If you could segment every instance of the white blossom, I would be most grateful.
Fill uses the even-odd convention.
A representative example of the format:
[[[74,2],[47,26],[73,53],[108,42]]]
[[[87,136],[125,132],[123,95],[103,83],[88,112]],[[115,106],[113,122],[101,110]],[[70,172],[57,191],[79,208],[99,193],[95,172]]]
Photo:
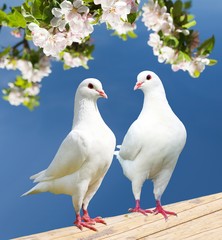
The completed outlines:
[[[178,71],[179,70],[187,71],[190,63],[190,62],[185,60],[183,61],[177,62],[173,64],[172,65],[171,67],[174,72]]]
[[[54,8],[52,9],[52,13],[54,16],[54,18],[50,22],[53,27],[59,27],[57,28],[61,31],[65,30],[65,26],[71,22],[76,18],[79,19],[79,15],[80,16],[83,14],[88,14],[89,12],[89,8],[83,5],[83,2],[79,0],[74,0],[73,3],[73,4],[69,1],[64,0],[60,5],[60,8]]]
[[[6,55],[0,58],[0,68],[6,68],[8,70],[16,70],[17,59],[16,61],[16,59],[12,59],[7,55]]]
[[[63,33],[59,32],[54,34],[50,32],[43,28],[40,28],[37,24],[33,23],[30,23],[28,27],[32,32],[33,40],[33,41],[35,45],[40,47],[43,48],[43,51],[47,57],[48,56],[58,57],[59,53],[65,49],[67,45],[67,41],[65,33]]]
[[[206,65],[209,65],[210,61],[209,59],[201,56],[196,56],[198,57],[193,57],[190,61],[188,60],[184,60],[176,63],[172,65],[172,70],[175,71],[181,70],[186,71],[190,72],[189,73],[192,77],[196,77],[204,70]]]
[[[0,68],[2,68],[17,70],[17,69],[21,71],[22,77],[24,79],[29,81],[30,82],[39,82],[43,79],[42,78],[47,76],[51,73],[50,64],[48,57],[45,57],[41,58],[37,68],[33,67],[33,64],[29,61],[22,59],[9,59],[9,57],[5,56],[2,58],[0,58]]]
[[[52,15],[53,13],[54,17],[55,18],[51,19],[50,24],[54,27],[58,27],[60,31],[63,31],[64,30],[67,23],[67,22],[64,16],[63,10],[59,8],[53,8],[52,11]]]
[[[92,25],[89,21],[87,15],[82,15],[84,16],[78,15],[77,15],[69,22],[70,28],[70,30],[73,36],[77,36],[81,39],[83,39],[93,32],[93,30],[94,30]]]
[[[46,29],[42,28],[40,28],[37,24],[33,23],[30,23],[28,26],[29,30],[30,29],[32,33],[32,38],[33,42],[35,45],[40,47],[43,48],[46,42],[50,36],[50,34]]]
[[[209,65],[210,61],[210,60],[204,57],[199,56],[194,58],[193,59],[190,63],[187,70],[188,70],[189,74],[194,77],[198,74],[202,72],[205,68],[206,65]]]
[[[25,89],[24,92],[26,94],[31,95],[29,96],[34,96],[38,95],[40,91],[40,87],[42,87],[38,84],[36,84],[30,87]]]
[[[9,83],[10,91],[8,95],[8,100],[11,105],[17,106],[24,102],[26,98],[25,98],[23,93],[22,90],[15,86],[13,83]]]
[[[43,51],[47,57],[48,56],[58,57],[59,53],[65,49],[67,45],[67,41],[66,36],[64,33],[57,32],[59,33],[54,34],[50,34],[50,35],[45,43],[43,47]]]
[[[118,34],[122,35],[120,34],[128,34],[126,33],[132,31],[136,29],[136,25],[135,23],[131,24],[127,22],[124,22],[120,21],[119,24],[118,24],[115,26],[115,30],[119,33]]]
[[[89,36],[93,31],[93,26],[91,22],[95,21],[94,20],[88,13],[89,13],[89,8],[82,4],[84,3],[80,0],[74,0],[72,4],[70,1],[65,0],[60,4],[60,8],[53,8],[52,11],[54,17],[51,21],[51,26],[56,27],[65,34],[66,42],[66,46],[68,45],[69,46],[74,42],[82,43],[85,37]],[[70,30],[68,32],[65,27],[67,25],[68,25]]]
[[[160,38],[160,36],[156,33],[151,33],[149,37],[148,44],[150,46],[153,48],[153,52],[155,56],[158,56],[160,52],[161,47],[163,46],[163,42]]]
[[[176,60],[177,56],[177,53],[176,55],[175,50],[170,47],[166,46],[163,46],[160,50],[160,54],[158,56],[158,61],[161,63],[165,62],[167,63],[171,63],[171,64]]]
[[[73,5],[71,2],[67,1],[63,1],[60,5],[62,7],[63,11],[65,13],[65,17],[69,23],[72,19],[79,15],[84,14],[88,14],[89,12],[89,8],[83,5],[83,2],[80,0],[74,0],[73,3]]]
[[[173,23],[173,20],[170,14],[166,12],[168,11],[167,10],[166,6],[165,6],[161,8],[158,3],[158,1],[149,0],[148,4],[145,4],[142,9],[143,11],[142,20],[144,23],[144,25],[149,29],[147,30],[152,30],[156,32],[158,32],[161,30],[164,34],[165,35],[169,35],[173,30],[174,32],[175,27]]]
[[[87,63],[89,59],[86,57],[85,56],[73,57],[72,56],[70,53],[66,52],[65,52],[63,56],[64,62],[67,66],[74,68],[74,67],[87,66]]]
[[[118,32],[118,34],[125,34],[130,31],[132,31],[136,28],[136,24],[131,24],[127,22],[127,15],[133,12],[137,12],[137,6],[134,0],[94,0],[95,5],[96,4],[101,4],[101,5],[103,12],[101,19],[101,22],[103,22],[107,23],[109,27],[110,27]]]

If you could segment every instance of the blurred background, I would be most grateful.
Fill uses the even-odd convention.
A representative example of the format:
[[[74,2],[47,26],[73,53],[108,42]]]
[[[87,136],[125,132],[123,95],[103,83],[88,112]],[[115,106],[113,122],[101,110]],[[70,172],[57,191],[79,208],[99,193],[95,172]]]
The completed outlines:
[[[45,193],[20,198],[20,195],[34,186],[28,177],[48,167],[62,141],[71,129],[73,117],[73,109],[74,95],[77,87],[82,80],[88,77],[100,78],[109,100],[99,99],[98,103],[101,114],[107,124],[115,133],[117,140],[117,144],[121,144],[124,136],[132,122],[136,119],[141,110],[143,101],[143,95],[141,91],[133,91],[137,75],[140,71],[151,70],[157,73],[163,82],[170,105],[186,127],[188,135],[186,146],[180,157],[172,178],[162,198],[162,205],[220,192],[222,188],[222,159],[221,155],[222,143],[222,85],[221,72],[222,34],[221,30],[222,14],[222,2],[215,0],[209,1],[194,1],[191,10],[195,16],[197,23],[196,27],[200,32],[200,39],[204,40],[214,34],[216,39],[216,46],[210,58],[218,59],[218,64],[212,67],[207,67],[198,79],[193,79],[186,73],[181,71],[176,73],[172,72],[170,65],[159,64],[151,49],[147,44],[148,32],[139,19],[137,23],[137,39],[130,39],[125,42],[117,37],[111,37],[111,31],[107,31],[105,25],[96,26],[93,36],[96,48],[93,54],[94,60],[89,62],[89,70],[80,68],[64,71],[61,63],[53,62],[51,75],[43,80],[40,96],[41,105],[32,112],[23,107],[15,107],[0,98],[0,178],[1,187],[0,208],[0,239],[8,239],[72,225],[75,215],[70,196]],[[98,216],[107,217],[126,213],[129,207],[134,207],[134,199],[129,180],[123,175],[122,170],[115,156],[112,165],[99,190],[92,200],[89,209],[92,217]],[[142,193],[141,202],[142,208],[151,208],[155,206],[152,182],[145,182]],[[6,87],[8,82],[15,78],[15,72],[0,69],[0,88]],[[5,34],[1,34],[0,45],[10,43],[12,37],[7,29],[3,29]],[[11,6],[20,5],[21,0],[7,0],[7,4]],[[0,0],[1,5],[6,1]]]

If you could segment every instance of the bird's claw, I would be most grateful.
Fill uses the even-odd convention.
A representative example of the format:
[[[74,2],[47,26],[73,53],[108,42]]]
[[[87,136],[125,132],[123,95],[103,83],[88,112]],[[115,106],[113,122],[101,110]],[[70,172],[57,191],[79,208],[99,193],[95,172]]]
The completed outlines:
[[[135,207],[136,208],[129,208],[128,211],[131,212],[138,212],[143,214],[143,215],[147,216],[147,213],[152,213],[152,211],[151,210],[147,210]]]
[[[83,215],[82,219],[85,223],[86,222],[91,225],[95,225],[95,223],[99,223],[107,225],[106,222],[102,219],[103,218],[99,216],[95,218],[90,218],[90,217],[86,215],[86,216]]]
[[[91,223],[79,221],[75,221],[74,223],[82,232],[83,228],[84,227],[85,227],[89,229],[95,231],[99,231],[94,227],[93,227]]]
[[[166,222],[168,219],[168,215],[172,215],[177,216],[177,214],[175,212],[167,211],[162,208],[162,206],[158,206],[152,211],[154,215],[156,215],[160,213],[161,214],[162,214]]]
[[[101,218],[103,217],[98,216],[100,217],[97,217],[93,219],[96,223],[100,223],[106,225],[108,224]]]

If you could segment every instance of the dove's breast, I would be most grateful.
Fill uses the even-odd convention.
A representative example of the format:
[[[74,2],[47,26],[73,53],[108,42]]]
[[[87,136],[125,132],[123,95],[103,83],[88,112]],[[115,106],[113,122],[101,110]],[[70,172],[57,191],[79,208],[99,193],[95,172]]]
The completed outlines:
[[[87,159],[84,164],[83,169],[82,171],[87,172],[88,175],[92,177],[90,178],[95,180],[95,179],[99,178],[105,174],[110,166],[113,158],[113,155],[116,143],[115,137],[113,133],[108,127],[108,126],[104,124],[102,126],[100,123],[99,127],[95,126],[90,128],[91,129],[87,131],[87,143],[89,153]]]
[[[174,167],[181,152],[185,144],[186,140],[186,131],[184,126],[178,118],[175,118],[170,121],[166,122],[151,124],[150,122],[150,127],[143,131],[142,135],[144,140],[142,144],[141,150],[137,157],[136,161],[140,169],[146,169],[148,178],[153,178],[163,167],[168,166],[173,168]]]

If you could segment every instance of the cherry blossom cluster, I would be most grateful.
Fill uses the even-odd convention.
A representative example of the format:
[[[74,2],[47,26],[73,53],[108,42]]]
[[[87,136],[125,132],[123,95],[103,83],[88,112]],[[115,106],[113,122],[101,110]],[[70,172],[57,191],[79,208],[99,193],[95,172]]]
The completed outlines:
[[[5,68],[9,70],[20,70],[22,75],[22,78],[30,82],[32,82],[36,83],[41,82],[42,78],[46,77],[47,76],[51,73],[50,64],[50,62],[48,58],[43,56],[39,62],[38,66],[35,67],[31,62],[23,59],[17,59],[15,58],[11,59],[11,58],[7,56],[3,56],[5,57],[0,58],[0,68]]]
[[[8,83],[9,89],[4,89],[2,93],[7,94],[7,99],[11,105],[17,106],[28,103],[30,101],[30,97],[33,97],[38,95],[40,91],[40,85],[36,83],[32,84],[33,85],[25,89],[23,89],[17,86],[13,83]]]
[[[128,22],[128,15],[131,14],[136,13],[138,9],[138,4],[133,0],[94,0],[94,3],[98,5],[99,4],[101,4],[101,7],[103,11],[100,22],[105,22],[110,28],[116,31],[119,35],[124,34],[128,34],[126,33],[132,31],[136,28],[136,24]]]
[[[87,68],[87,63],[89,59],[89,58],[83,55],[76,56],[72,56],[69,52],[64,52],[62,57],[65,65],[66,67],[71,68],[83,66],[86,68]]]
[[[38,95],[40,91],[40,87],[41,87],[40,83],[44,77],[47,77],[51,72],[49,59],[45,56],[40,59],[39,63],[35,66],[29,61],[22,59],[11,58],[11,57],[6,55],[0,58],[0,68],[5,68],[9,70],[18,70],[21,72],[21,76],[17,77],[15,83],[8,83],[9,88],[3,90],[3,94],[7,95],[7,99],[11,105],[17,106],[21,104],[28,103],[31,98]]]
[[[67,46],[71,46],[73,42],[82,43],[86,37],[90,35],[93,31],[93,25],[90,23],[94,20],[90,16],[88,7],[84,6],[81,0],[74,0],[72,4],[70,1],[65,0],[60,4],[60,8],[53,8],[52,13],[54,16],[50,22],[52,27],[48,30],[44,28],[40,27],[35,23],[31,23],[27,26],[31,31],[34,44],[39,47],[42,48],[45,55],[55,57],[59,59],[59,55]]]
[[[159,5],[157,0],[149,0],[149,2],[143,6],[142,20],[144,24],[148,29],[154,31],[149,35],[148,45],[152,47],[154,55],[158,57],[158,61],[161,63],[167,63],[171,64],[172,70],[175,71],[181,70],[186,71],[193,77],[198,77],[200,73],[204,70],[206,65],[210,65],[210,61],[207,57],[207,55],[201,55],[194,53],[193,55],[184,53],[179,49],[179,37],[181,33],[185,37],[189,35],[190,42],[188,47],[190,51],[194,49],[199,46],[199,40],[198,35],[195,31],[190,31],[186,28],[179,27],[175,27],[173,18],[170,13],[167,12],[167,7]]]
[[[96,13],[94,14],[90,13],[90,9],[86,6],[85,6],[81,0],[73,0],[73,3],[67,0],[62,1],[57,9],[57,7],[52,8],[53,17],[50,22],[51,27],[48,29],[41,27],[37,23],[32,22],[28,25],[29,31],[30,29],[32,35],[32,39],[35,45],[43,49],[44,54],[47,56],[51,56],[60,59],[60,53],[64,51],[68,45],[69,47],[74,43],[82,44],[85,40],[94,30],[93,24],[95,24],[97,15]],[[94,4],[99,5],[100,3],[102,10],[102,15],[99,22],[105,22],[110,28],[114,30],[119,34],[124,34],[135,29],[136,25],[128,22],[127,17],[129,14],[137,11],[137,5],[134,0],[94,0]],[[73,63],[69,65],[75,67],[81,65],[77,63],[75,64]],[[76,59],[76,62],[81,62],[81,59]],[[84,58],[84,64],[86,61],[85,56]]]

